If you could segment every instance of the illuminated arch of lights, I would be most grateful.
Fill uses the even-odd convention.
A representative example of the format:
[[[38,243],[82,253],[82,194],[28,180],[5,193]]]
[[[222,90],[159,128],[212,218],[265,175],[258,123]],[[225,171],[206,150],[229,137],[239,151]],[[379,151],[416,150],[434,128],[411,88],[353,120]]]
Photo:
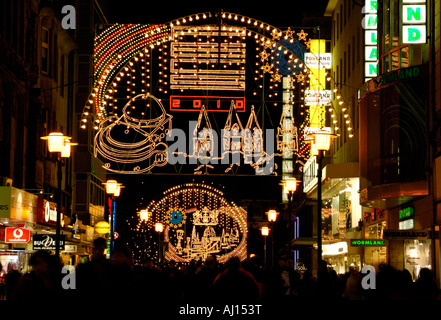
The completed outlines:
[[[192,33],[192,24],[201,24],[209,19],[222,18],[223,24],[218,25],[224,30],[240,32],[243,37],[254,38],[256,42],[256,53],[259,75],[256,70],[255,81],[259,80],[266,73],[271,75],[269,89],[277,88],[283,76],[289,73],[293,84],[305,85],[309,84],[310,71],[304,64],[303,57],[299,56],[299,52],[293,53],[292,48],[301,44],[306,50],[310,48],[311,40],[303,29],[298,32],[290,29],[282,30],[264,22],[238,14],[226,12],[215,14],[207,12],[194,14],[179,18],[165,24],[146,25],[134,24],[114,24],[95,37],[94,58],[94,86],[84,108],[80,124],[81,128],[86,129],[88,123],[92,123],[93,128],[98,131],[102,130],[105,124],[119,118],[118,114],[120,106],[125,106],[132,98],[141,94],[146,95],[157,89],[167,95],[167,88],[170,84],[169,76],[170,70],[167,44],[180,35],[171,31],[175,28],[187,25],[186,33]],[[348,133],[349,138],[353,138],[351,119],[348,105],[344,102],[336,84],[332,79],[331,75],[327,74],[325,80],[330,82],[334,93],[334,100],[332,104],[326,107],[326,112],[330,112],[332,125],[336,133],[340,128],[336,114],[336,108],[342,114]],[[160,77],[157,84],[151,84],[151,74],[154,68]],[[309,143],[304,143],[299,147],[298,154],[305,154],[309,149]],[[304,120],[298,131],[304,133],[305,128],[309,126],[309,119],[306,115]],[[158,51],[160,56],[156,61],[152,57],[154,49]],[[303,140],[305,136],[300,134],[299,141]],[[147,117],[152,115],[145,113],[141,115]],[[129,172],[137,172],[136,167]],[[304,104],[300,102],[299,107],[303,108]],[[141,75],[141,79],[137,79],[137,74]],[[326,84],[320,84],[323,88]],[[127,160],[120,158],[123,162]]]
[[[223,263],[233,256],[238,256],[242,261],[247,255],[247,212],[232,201],[228,200],[225,194],[220,190],[204,183],[187,183],[175,186],[163,192],[162,196],[158,201],[153,200],[146,209],[150,214],[147,222],[139,220],[134,229],[134,236],[143,240],[135,241],[134,247],[138,257],[148,256],[152,258],[157,255],[158,241],[155,229],[155,224],[160,223],[165,226],[160,242],[164,241],[167,245],[164,255],[164,259],[186,263],[192,260],[205,260],[208,255],[215,255],[218,261]]]

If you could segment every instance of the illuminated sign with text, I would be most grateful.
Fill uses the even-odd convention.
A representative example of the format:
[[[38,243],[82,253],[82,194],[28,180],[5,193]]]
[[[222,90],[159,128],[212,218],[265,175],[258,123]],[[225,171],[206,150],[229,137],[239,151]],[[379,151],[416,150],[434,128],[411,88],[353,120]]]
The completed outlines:
[[[378,73],[377,66],[378,68],[378,49],[377,42],[378,44],[377,33],[377,0],[366,0],[365,2],[363,23],[362,24],[365,31],[365,80],[367,81],[374,77],[376,77]]]
[[[200,111],[203,105],[206,111],[219,112],[229,112],[230,108],[231,102],[234,101],[235,107],[237,112],[245,112],[245,97],[239,97],[205,96],[170,96],[170,111]]]
[[[402,44],[415,44],[426,43],[426,30],[427,32],[426,19],[427,14],[426,11],[426,0],[402,0],[401,12],[402,14]]]

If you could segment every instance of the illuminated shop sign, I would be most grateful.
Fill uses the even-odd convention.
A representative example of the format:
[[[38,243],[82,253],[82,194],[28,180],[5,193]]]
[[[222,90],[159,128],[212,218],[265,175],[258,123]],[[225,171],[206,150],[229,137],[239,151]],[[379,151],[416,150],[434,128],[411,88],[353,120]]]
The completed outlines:
[[[410,218],[414,216],[414,208],[412,207],[405,207],[407,208],[400,209],[399,212],[399,219],[405,219]]]
[[[426,9],[426,0],[402,0],[401,12],[402,14],[402,44],[413,44],[426,43],[427,20],[426,18],[427,14]]]
[[[306,67],[310,68],[321,69],[331,69],[332,67],[332,54],[330,53],[314,53],[308,52],[304,54],[305,63]]]
[[[332,101],[331,98],[331,90],[305,90],[304,98],[304,102],[306,106],[323,106],[330,105]]]
[[[4,239],[6,243],[28,243],[30,240],[30,230],[21,228],[7,227],[5,230],[5,239]]]
[[[57,204],[53,202],[43,199],[39,198],[41,199],[38,199],[37,208],[37,222],[40,223],[52,225],[56,225],[57,219]],[[64,209],[62,206],[60,216],[60,223],[61,227],[64,227],[64,215],[63,213]]]
[[[203,105],[206,111],[219,112],[229,112],[232,101],[234,101],[235,107],[237,112],[245,112],[245,97],[237,97],[215,96],[179,96],[175,95],[170,97],[170,111],[196,111],[200,112]]]
[[[426,239],[430,238],[430,234],[428,231],[420,230],[410,230],[406,231],[400,230],[384,230],[383,233],[383,238],[386,239]]]
[[[33,235],[33,250],[55,250],[56,248],[56,237],[55,235],[47,234],[37,234]],[[62,251],[66,250],[65,249],[65,235],[60,235],[59,244],[59,249]]]
[[[348,249],[347,242],[343,241],[341,242],[330,244],[326,244],[322,246],[322,249],[323,255],[327,255],[329,256],[343,254],[348,252]]]
[[[352,239],[351,242],[351,246],[361,246],[365,247],[378,246],[385,246],[386,244],[385,240],[379,240],[359,239]]]
[[[377,76],[378,57],[377,22],[377,0],[366,0],[364,10],[363,27],[365,30],[365,75],[366,81],[371,80],[369,79]]]

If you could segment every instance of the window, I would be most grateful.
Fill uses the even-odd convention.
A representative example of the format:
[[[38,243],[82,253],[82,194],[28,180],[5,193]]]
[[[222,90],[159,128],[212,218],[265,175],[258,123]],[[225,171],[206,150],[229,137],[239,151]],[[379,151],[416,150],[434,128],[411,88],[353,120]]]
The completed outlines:
[[[44,28],[42,28],[41,53],[41,71],[44,73],[49,73],[49,67],[50,63],[49,59],[50,53],[50,33],[48,29]]]
[[[60,61],[60,68],[59,85],[60,95],[63,96],[64,96],[65,86],[64,82],[65,76],[65,55],[63,54],[61,54]]]

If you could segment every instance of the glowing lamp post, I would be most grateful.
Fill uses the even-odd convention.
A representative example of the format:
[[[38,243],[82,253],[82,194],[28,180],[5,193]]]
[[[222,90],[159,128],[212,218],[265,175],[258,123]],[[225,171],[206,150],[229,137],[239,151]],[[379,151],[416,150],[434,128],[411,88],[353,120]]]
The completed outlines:
[[[42,140],[48,140],[48,149],[50,153],[54,152],[59,153],[57,159],[57,173],[58,191],[56,223],[56,243],[55,254],[58,260],[59,259],[60,253],[60,233],[61,219],[62,185],[61,187],[62,179],[62,159],[70,157],[71,153],[71,148],[73,145],[77,145],[77,143],[71,143],[71,137],[66,136],[59,132],[53,132],[46,136],[41,137]]]
[[[157,223],[156,223],[154,227],[156,232],[158,233],[158,264],[161,263],[162,254],[161,232],[162,233],[164,229],[164,228],[163,224],[159,222]]]
[[[144,222],[148,221],[149,217],[149,213],[147,209],[144,209],[139,212],[140,216],[140,220]]]
[[[287,196],[288,200],[288,206],[289,222],[288,245],[289,255],[291,255],[291,242],[293,237],[292,234],[292,219],[293,221],[292,212],[292,199],[293,195],[297,188],[297,184],[299,183],[296,178],[292,177],[289,177],[282,181],[283,191]]]
[[[269,210],[267,213],[268,217],[268,221],[270,222],[274,222],[276,221],[278,212],[275,210]]]
[[[264,235],[264,263],[266,269],[267,263],[267,238],[269,234],[269,230],[271,230],[267,227],[265,226],[261,228],[261,233],[263,237]]]
[[[114,214],[115,208],[114,197],[116,197],[120,196],[121,188],[123,187],[121,183],[119,183],[115,180],[107,180],[104,184],[106,189],[106,193],[110,195],[111,196],[112,204],[110,208],[110,214],[111,220],[110,227],[111,225],[110,236],[110,254],[113,255],[114,249],[114,245],[115,223],[115,219]],[[107,204],[107,199],[106,201],[106,206]]]
[[[318,153],[317,154],[317,162],[318,166],[317,173],[317,181],[318,179],[317,188],[317,250],[318,248],[317,255],[317,269],[322,261],[322,229],[321,222],[322,200],[322,186],[321,182],[322,178],[322,160],[324,156],[324,152],[329,150],[331,143],[332,139],[338,136],[323,130],[319,130],[313,134],[314,139],[313,144]]]

